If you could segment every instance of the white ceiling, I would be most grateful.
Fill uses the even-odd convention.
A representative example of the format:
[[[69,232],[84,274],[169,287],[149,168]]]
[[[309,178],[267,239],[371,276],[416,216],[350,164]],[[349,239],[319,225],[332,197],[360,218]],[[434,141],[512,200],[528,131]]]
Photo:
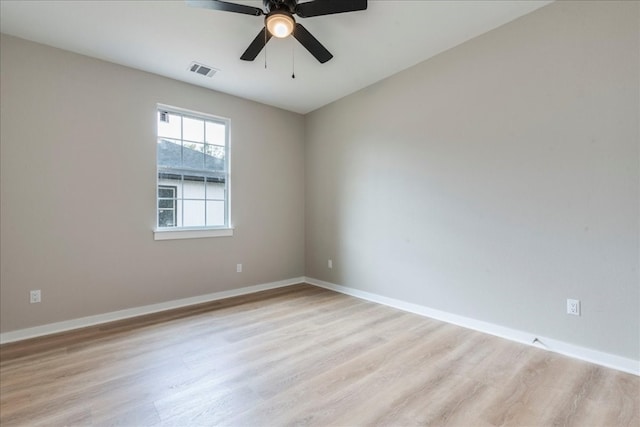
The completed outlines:
[[[71,1],[50,0],[20,1],[0,0],[0,30],[4,33],[153,73],[304,114],[376,82],[545,5],[551,1],[502,0],[490,1],[370,0],[367,11],[298,19],[335,57],[325,64],[320,64],[294,39],[272,39],[267,46],[267,70],[263,51],[254,62],[241,61],[239,57],[263,26],[263,18],[254,16],[189,7],[182,1],[117,0]],[[189,72],[188,67],[193,60],[220,69],[212,79]],[[236,2],[262,8],[262,0]],[[291,78],[293,61],[296,78]]]

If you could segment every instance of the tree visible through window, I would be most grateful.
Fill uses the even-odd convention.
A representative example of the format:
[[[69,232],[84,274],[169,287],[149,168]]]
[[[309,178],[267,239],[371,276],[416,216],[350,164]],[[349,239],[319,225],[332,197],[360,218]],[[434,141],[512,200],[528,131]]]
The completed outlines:
[[[228,124],[228,120],[197,113],[186,112],[170,108],[159,107],[157,118],[157,228],[215,228],[228,227]]]

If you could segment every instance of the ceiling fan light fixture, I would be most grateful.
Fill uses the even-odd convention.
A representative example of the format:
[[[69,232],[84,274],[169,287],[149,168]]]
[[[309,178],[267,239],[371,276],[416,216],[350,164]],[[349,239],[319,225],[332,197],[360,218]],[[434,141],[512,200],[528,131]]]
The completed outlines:
[[[294,31],[295,21],[292,15],[284,11],[277,11],[268,15],[265,20],[266,22],[266,26],[270,34],[278,38],[285,38],[289,36]]]

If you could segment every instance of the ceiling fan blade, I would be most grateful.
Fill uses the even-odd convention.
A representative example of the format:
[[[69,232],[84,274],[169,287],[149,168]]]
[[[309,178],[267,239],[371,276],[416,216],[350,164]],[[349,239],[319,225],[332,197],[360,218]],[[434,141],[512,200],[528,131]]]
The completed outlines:
[[[297,23],[294,30],[293,35],[320,63],[324,63],[328,61],[333,58],[333,55],[310,33],[301,24]]]
[[[260,16],[264,14],[262,9],[250,6],[232,3],[219,0],[186,0],[187,5],[194,7],[206,8],[214,10],[239,13],[257,16]]]
[[[272,36],[267,30],[265,26],[259,33],[246,50],[241,57],[242,60],[249,61],[253,61],[258,55]]]
[[[303,18],[326,15],[340,13],[365,10],[367,9],[367,0],[316,0],[298,4],[296,10],[297,15]]]

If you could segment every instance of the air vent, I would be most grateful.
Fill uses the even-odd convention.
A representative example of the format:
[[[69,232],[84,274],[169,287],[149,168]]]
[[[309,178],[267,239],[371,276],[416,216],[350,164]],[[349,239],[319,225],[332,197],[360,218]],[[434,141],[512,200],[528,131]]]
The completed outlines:
[[[202,64],[196,62],[192,62],[189,67],[189,71],[208,77],[212,77],[218,70],[212,67]]]

